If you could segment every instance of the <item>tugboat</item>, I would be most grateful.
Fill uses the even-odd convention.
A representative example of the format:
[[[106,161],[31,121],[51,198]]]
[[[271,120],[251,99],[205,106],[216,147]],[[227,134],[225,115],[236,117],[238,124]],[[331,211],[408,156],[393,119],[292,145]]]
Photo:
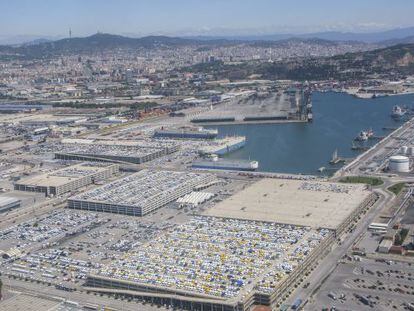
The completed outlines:
[[[355,141],[366,141],[368,140],[368,136],[366,131],[362,131],[356,136]]]
[[[400,119],[405,115],[407,111],[399,106],[397,105],[395,106],[394,106],[392,110],[391,117],[398,120],[399,119]]]
[[[374,132],[373,133],[372,129],[368,129],[370,130],[363,130],[359,133],[355,139],[355,141],[366,141],[371,138],[373,138]]]

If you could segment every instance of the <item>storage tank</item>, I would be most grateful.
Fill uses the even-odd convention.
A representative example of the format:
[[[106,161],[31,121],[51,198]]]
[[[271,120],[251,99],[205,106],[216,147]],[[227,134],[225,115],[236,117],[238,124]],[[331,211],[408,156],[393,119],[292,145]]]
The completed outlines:
[[[405,156],[398,155],[396,156],[391,156],[389,160],[389,166],[388,166],[391,171],[397,172],[401,172],[401,173],[405,172],[409,172],[409,158]]]
[[[407,154],[408,148],[407,146],[402,146],[400,150],[400,154],[404,154],[403,155]]]
[[[414,147],[412,146],[408,148],[407,155],[412,156],[414,156]]]

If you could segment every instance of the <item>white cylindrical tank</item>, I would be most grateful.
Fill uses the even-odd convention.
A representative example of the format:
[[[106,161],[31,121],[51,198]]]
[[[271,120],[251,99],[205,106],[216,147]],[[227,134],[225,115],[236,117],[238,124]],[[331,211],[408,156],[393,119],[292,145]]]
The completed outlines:
[[[390,170],[395,172],[399,172],[403,173],[404,172],[409,172],[409,158],[405,156],[398,155],[396,156],[391,156],[389,160],[389,168]]]
[[[414,156],[414,147],[412,146],[408,148],[407,154],[410,156]]]
[[[402,146],[400,150],[400,154],[405,154],[403,155],[407,154],[408,148],[407,146]]]

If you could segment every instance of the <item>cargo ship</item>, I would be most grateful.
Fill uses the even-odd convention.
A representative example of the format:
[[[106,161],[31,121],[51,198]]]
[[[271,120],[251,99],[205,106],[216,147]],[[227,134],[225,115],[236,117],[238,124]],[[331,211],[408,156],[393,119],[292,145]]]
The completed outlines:
[[[242,136],[236,136],[234,137],[226,137],[222,139],[218,139],[213,141],[207,146],[202,147],[197,151],[202,155],[224,155],[239,149],[245,146],[246,142],[246,137]]]
[[[258,161],[243,160],[223,159],[214,156],[211,158],[207,159],[195,160],[192,164],[192,168],[203,169],[211,169],[224,170],[247,171],[253,171],[257,170],[259,165]]]
[[[218,133],[218,129],[205,129],[202,127],[186,127],[166,129],[165,130],[163,126],[161,129],[154,132],[154,137],[159,138],[166,138],[189,139],[213,139],[217,137]]]

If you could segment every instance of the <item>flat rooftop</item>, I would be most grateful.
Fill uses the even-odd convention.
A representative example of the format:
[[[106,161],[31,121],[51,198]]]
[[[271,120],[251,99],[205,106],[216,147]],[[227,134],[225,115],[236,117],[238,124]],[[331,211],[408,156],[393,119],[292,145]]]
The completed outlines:
[[[0,122],[5,122],[9,123],[9,122],[32,123],[58,123],[60,122],[65,123],[69,123],[73,122],[80,121],[86,118],[86,116],[75,116],[57,115],[46,113],[35,113],[31,114],[18,114],[4,115],[0,116]]]
[[[133,157],[141,157],[164,151],[171,152],[180,146],[174,142],[158,140],[101,140],[79,139],[63,139],[61,145],[57,148],[56,152],[60,153],[64,153],[84,155],[101,155],[106,156]]]
[[[262,179],[206,211],[205,215],[228,218],[232,218],[274,222],[319,228],[336,229],[364,200],[371,193],[362,185],[355,185],[314,181],[306,181],[275,179]]]
[[[18,294],[8,299],[4,300],[0,302],[0,310],[5,311],[28,311],[51,310],[55,310],[61,303],[60,301],[54,300],[22,293],[23,294]]]
[[[105,170],[109,167],[117,164],[105,163],[91,163],[87,162],[67,167],[54,171],[22,179],[17,182],[17,184],[21,184],[33,186],[42,186],[46,187],[51,186],[59,186],[64,185],[73,180],[81,178],[98,173]]]
[[[189,172],[161,171],[144,169],[138,172],[100,187],[77,195],[69,199],[98,203],[115,204],[119,205],[141,207],[153,201],[158,201],[166,203],[176,199],[174,193],[181,193],[183,187],[188,187],[190,193],[194,186],[208,183],[215,179],[215,176],[210,174],[202,174]],[[188,193],[183,193],[177,197],[182,196]]]

